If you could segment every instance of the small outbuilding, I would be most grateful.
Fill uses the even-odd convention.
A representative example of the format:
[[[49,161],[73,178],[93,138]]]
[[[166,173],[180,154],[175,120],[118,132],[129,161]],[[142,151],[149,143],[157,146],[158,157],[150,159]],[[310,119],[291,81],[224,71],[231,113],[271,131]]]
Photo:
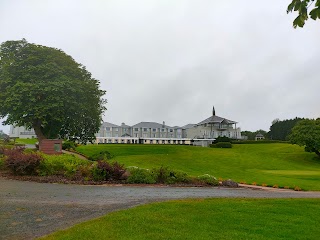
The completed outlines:
[[[256,142],[257,141],[266,139],[265,138],[264,135],[263,135],[260,133],[258,133],[255,137]]]

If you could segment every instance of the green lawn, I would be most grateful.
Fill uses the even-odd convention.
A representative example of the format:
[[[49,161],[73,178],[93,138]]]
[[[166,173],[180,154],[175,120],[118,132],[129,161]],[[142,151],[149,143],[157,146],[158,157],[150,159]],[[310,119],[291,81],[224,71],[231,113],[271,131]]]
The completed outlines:
[[[318,226],[320,219],[320,199],[301,199],[201,199],[199,200],[183,200],[150,204],[112,213],[100,218],[79,224],[69,229],[57,232],[42,239],[66,239],[70,240],[93,239],[115,239],[119,240],[124,239],[136,240],[177,239],[248,239],[252,240],[257,239],[319,239],[320,233],[320,229]]]
[[[123,144],[111,145],[91,145],[78,147],[77,150],[89,156],[100,151],[107,150],[116,156],[114,160],[129,166],[136,166],[146,168],[150,168],[162,166],[168,166],[173,169],[184,171],[193,176],[203,175],[207,173],[224,179],[229,178],[239,182],[242,181],[249,183],[257,182],[259,184],[264,183],[270,185],[288,186],[291,187],[298,186],[304,190],[320,190],[320,159],[313,153],[304,152],[303,148],[295,145],[280,143],[272,144],[246,144],[238,145],[234,144],[232,149],[222,149],[187,146],[161,145],[129,145]]]
[[[18,138],[17,140],[16,138],[16,143],[25,144],[34,144],[39,141],[38,140],[37,138],[25,139]]]

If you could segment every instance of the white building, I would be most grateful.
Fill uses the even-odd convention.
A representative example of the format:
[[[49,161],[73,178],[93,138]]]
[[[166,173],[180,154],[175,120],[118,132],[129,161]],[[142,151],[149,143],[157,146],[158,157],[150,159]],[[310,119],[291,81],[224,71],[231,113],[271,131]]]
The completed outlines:
[[[196,124],[188,124],[182,127],[176,126],[171,127],[165,124],[165,122],[161,123],[151,122],[141,122],[131,126],[124,124],[118,125],[106,122],[102,124],[96,136],[96,143],[104,144],[111,143],[151,144],[185,144],[204,145],[204,142],[211,143],[216,138],[220,136],[225,136],[234,139],[241,139],[241,129],[237,127],[237,122],[221,117],[215,115],[215,110],[213,106],[212,115],[206,119]],[[10,126],[10,137],[25,138],[37,138],[33,129],[28,130],[23,127],[16,127]]]

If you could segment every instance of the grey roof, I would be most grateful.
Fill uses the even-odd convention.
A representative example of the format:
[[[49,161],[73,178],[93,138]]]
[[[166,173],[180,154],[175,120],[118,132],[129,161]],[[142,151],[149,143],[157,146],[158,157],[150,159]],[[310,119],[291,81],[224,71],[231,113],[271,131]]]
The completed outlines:
[[[182,127],[180,128],[184,129],[188,129],[193,127],[197,124],[188,124]]]
[[[105,127],[120,127],[120,126],[107,122],[103,122],[102,126]]]
[[[259,133],[255,136],[258,137],[264,137],[264,135],[260,133]]]
[[[219,123],[226,122],[228,124],[233,124],[237,123],[237,122],[230,120],[214,115],[212,116],[211,116],[208,118],[198,123],[197,125],[201,125],[211,123]]]
[[[127,125],[123,123],[122,122],[121,127],[130,128],[132,126]]]
[[[133,125],[132,128],[163,128],[163,124],[158,123],[154,122],[140,122],[140,123]],[[164,128],[172,128],[172,127],[165,125],[164,124]]]

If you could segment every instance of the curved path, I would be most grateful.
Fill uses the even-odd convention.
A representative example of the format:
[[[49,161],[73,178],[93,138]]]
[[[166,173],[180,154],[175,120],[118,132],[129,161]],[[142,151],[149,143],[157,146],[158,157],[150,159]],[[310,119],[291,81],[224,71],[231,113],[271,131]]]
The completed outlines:
[[[119,186],[121,185],[93,186],[52,184],[29,182],[24,182],[13,180],[8,180],[0,178],[0,239],[30,239],[47,234],[54,231],[71,226],[79,222],[103,215],[112,211],[123,209],[151,202],[185,198],[284,198],[320,198],[320,192],[298,192],[283,190],[268,190],[241,188],[234,189],[226,188],[161,187],[147,186]]]

